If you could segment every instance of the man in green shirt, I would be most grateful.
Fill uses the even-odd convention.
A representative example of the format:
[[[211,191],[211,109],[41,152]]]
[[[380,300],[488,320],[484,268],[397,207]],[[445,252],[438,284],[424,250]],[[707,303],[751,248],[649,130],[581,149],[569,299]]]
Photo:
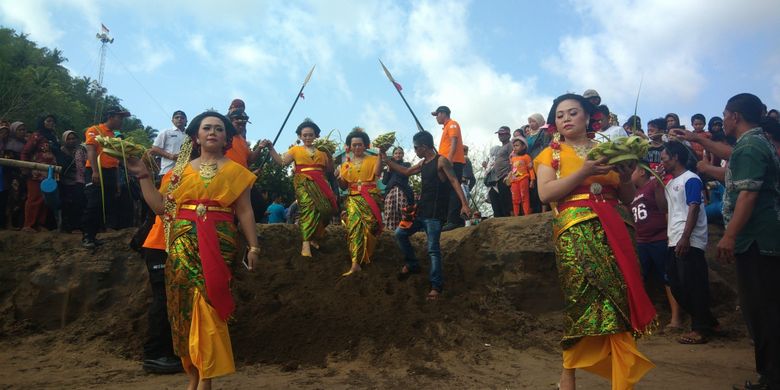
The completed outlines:
[[[724,110],[724,129],[726,134],[738,138],[732,152],[725,178],[726,192],[723,199],[723,216],[727,227],[717,247],[719,256],[723,260],[736,259],[740,304],[754,339],[756,368],[761,377],[758,383],[745,382],[744,389],[780,389],[780,241],[777,237],[780,226],[780,161],[776,150],[769,141],[761,128],[761,124],[767,120],[763,115],[765,107],[759,98],[751,94],[742,93],[730,98]]]

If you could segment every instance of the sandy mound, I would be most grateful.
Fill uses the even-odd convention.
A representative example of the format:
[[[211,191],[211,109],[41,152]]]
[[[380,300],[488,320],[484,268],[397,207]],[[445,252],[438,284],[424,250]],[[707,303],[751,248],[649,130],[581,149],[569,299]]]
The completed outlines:
[[[345,279],[339,275],[349,267],[343,227],[330,227],[322,248],[312,259],[299,256],[300,232],[292,225],[265,225],[257,227],[265,253],[262,267],[250,274],[239,264],[233,266],[237,309],[230,327],[237,362],[250,363],[273,363],[291,369],[303,366],[326,366],[331,362],[367,358],[372,364],[392,360],[427,361],[448,350],[462,355],[488,344],[522,350],[529,347],[556,350],[560,329],[561,298],[550,240],[550,215],[536,215],[528,217],[491,219],[475,227],[459,229],[442,235],[445,281],[444,297],[438,302],[427,302],[424,298],[429,289],[423,233],[414,237],[424,273],[401,282],[397,278],[402,258],[390,232],[383,233],[374,260],[363,272]],[[127,249],[132,230],[103,234],[106,244],[93,253],[80,247],[78,236],[49,233],[34,234],[0,231],[0,340],[11,343],[23,337],[43,333],[73,345],[93,346],[126,358],[139,358],[146,330],[145,310],[149,297],[145,266],[139,254]],[[721,277],[713,273],[712,282],[716,311],[732,313],[736,294]],[[654,300],[664,302],[659,289],[655,289]]]

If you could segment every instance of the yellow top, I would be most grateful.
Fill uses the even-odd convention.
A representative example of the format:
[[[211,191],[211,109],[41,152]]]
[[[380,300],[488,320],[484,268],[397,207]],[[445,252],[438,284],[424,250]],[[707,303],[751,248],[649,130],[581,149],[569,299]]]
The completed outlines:
[[[379,162],[378,156],[364,155],[363,161],[358,164],[353,160],[343,163],[340,168],[340,176],[345,180],[351,184],[360,184],[375,183],[377,179],[375,175],[376,166]],[[352,189],[349,193],[358,193],[359,191]]]
[[[180,184],[173,194],[176,204],[180,206],[188,201],[195,200],[210,200],[218,202],[223,207],[230,207],[245,190],[251,187],[256,179],[256,176],[239,164],[231,160],[227,160],[220,168],[207,186],[197,171],[193,169],[191,164],[188,164],[183,171]]]
[[[293,146],[284,154],[291,156],[296,164],[305,165],[310,165],[314,164],[321,165],[325,166],[327,161],[327,157],[325,153],[312,147],[315,153],[311,153],[305,146]]]
[[[566,144],[561,143],[560,156],[560,177],[563,178],[573,174],[582,168],[585,160],[579,157],[576,153],[574,149]],[[591,176],[585,179],[580,185],[585,186],[589,186],[593,183],[598,183],[604,185],[610,185],[617,189],[620,182],[619,174],[614,171],[610,171],[607,175],[601,175]],[[534,161],[534,169],[538,171],[539,165],[545,165],[552,168],[552,153],[553,151],[551,147],[547,147],[538,155]]]

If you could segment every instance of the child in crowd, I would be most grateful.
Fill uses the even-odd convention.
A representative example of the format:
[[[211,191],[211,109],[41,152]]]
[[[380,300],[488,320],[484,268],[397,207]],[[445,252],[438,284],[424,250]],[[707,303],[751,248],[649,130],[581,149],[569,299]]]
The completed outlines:
[[[664,186],[646,170],[637,166],[630,179],[636,188],[636,194],[631,204],[631,209],[634,219],[637,251],[644,281],[648,281],[651,275],[655,275],[656,279],[665,286],[666,295],[670,305],[671,313],[671,318],[664,330],[669,331],[682,329],[683,323],[679,307],[672,293],[666,271],[668,259],[667,238],[667,222],[666,217],[667,207]]]
[[[523,215],[530,215],[530,200],[529,189],[534,187],[535,175],[531,159],[527,152],[527,140],[520,136],[514,138],[512,142],[513,150],[511,157],[511,173],[506,177],[511,189],[513,209],[513,216],[519,216],[520,206],[522,205]]]
[[[691,317],[691,332],[680,337],[679,342],[683,344],[702,344],[708,342],[708,337],[718,330],[718,322],[710,310],[710,295],[708,275],[708,267],[705,257],[708,234],[707,220],[703,207],[703,184],[698,175],[688,170],[689,152],[681,142],[668,142],[661,157],[666,172],[672,174],[673,179],[666,184],[666,196],[668,207],[668,225],[667,229],[668,245],[667,275],[672,292],[679,304]]]

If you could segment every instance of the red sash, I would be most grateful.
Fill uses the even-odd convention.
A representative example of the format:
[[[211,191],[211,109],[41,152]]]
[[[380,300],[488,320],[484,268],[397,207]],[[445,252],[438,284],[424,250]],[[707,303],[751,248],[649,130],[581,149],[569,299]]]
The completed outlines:
[[[383,230],[383,225],[382,221],[381,214],[379,207],[369,192],[369,189],[374,189],[377,187],[375,183],[365,183],[361,184],[350,184],[350,190],[357,190],[367,203],[372,213],[378,224],[377,235]]]
[[[578,187],[568,196],[590,194],[589,199],[565,201],[557,206],[561,210],[570,207],[589,207],[596,213],[606,234],[608,241],[627,287],[627,296],[630,310],[631,324],[635,331],[643,333],[656,317],[656,312],[644,288],[637,255],[631,238],[624,221],[616,210],[617,202],[614,189],[610,187],[604,187],[604,193],[597,195],[591,194],[588,188]]]
[[[216,231],[215,222],[228,221],[233,221],[235,216],[232,212],[212,210],[211,208],[223,209],[217,202],[209,200],[189,201],[184,205],[196,205],[196,210],[189,209],[182,207],[178,210],[177,218],[183,219],[195,222],[197,231],[198,247],[205,283],[207,296],[211,304],[215,309],[222,320],[227,320],[235,309],[235,305],[230,290],[229,285],[232,275],[219,249],[219,242]]]
[[[318,164],[295,164],[295,173],[305,175],[311,179],[318,187],[323,194],[327,197],[331,204],[334,213],[338,209],[337,204],[337,199],[325,177],[323,170],[323,166]]]

